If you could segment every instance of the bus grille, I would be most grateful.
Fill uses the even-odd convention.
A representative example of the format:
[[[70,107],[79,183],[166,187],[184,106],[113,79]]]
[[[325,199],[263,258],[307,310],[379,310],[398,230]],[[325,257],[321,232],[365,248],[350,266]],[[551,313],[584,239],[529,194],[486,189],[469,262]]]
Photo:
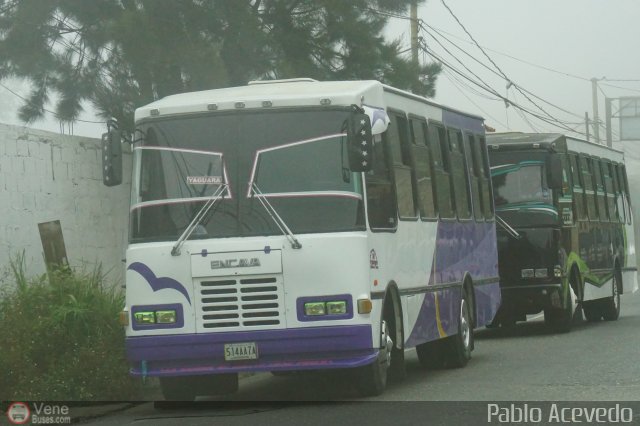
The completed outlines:
[[[281,275],[258,276],[253,275],[249,277],[224,277],[206,278],[196,283],[199,301],[197,324],[198,329],[202,331],[217,329],[229,330],[239,328],[280,328],[285,326],[282,279]]]

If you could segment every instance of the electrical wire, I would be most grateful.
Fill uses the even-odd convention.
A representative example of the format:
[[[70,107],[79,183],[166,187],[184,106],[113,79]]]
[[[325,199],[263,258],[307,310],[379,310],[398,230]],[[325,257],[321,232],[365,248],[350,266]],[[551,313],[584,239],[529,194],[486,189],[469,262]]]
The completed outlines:
[[[12,94],[21,99],[29,104],[34,105],[31,101],[17,93],[5,85],[0,82],[0,86]],[[106,124],[102,121],[95,121],[79,119],[72,120],[74,121],[93,124]],[[62,120],[59,114],[53,111],[49,110],[43,107],[42,110],[53,115],[56,119]]]

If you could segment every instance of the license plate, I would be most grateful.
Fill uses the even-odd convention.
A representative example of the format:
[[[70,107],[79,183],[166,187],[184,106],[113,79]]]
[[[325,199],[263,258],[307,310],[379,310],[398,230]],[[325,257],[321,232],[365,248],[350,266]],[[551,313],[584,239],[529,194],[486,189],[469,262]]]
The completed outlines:
[[[226,361],[247,360],[258,359],[258,354],[257,347],[255,342],[247,342],[249,343],[244,343],[224,344],[224,353]]]

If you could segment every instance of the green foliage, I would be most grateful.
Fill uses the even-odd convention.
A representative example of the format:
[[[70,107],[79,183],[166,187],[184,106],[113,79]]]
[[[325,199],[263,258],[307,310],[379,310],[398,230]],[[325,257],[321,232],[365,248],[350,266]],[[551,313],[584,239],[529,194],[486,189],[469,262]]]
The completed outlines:
[[[390,14],[406,13],[410,0],[53,0],[0,0],[0,79],[9,76],[24,77],[32,83],[32,93],[19,112],[26,123],[41,118],[52,95],[57,95],[56,114],[63,122],[78,119],[84,101],[91,102],[104,118],[116,117],[127,129],[132,130],[132,113],[135,108],[162,97],[176,93],[245,84],[250,79],[311,77],[321,80],[352,79],[375,79],[427,96],[433,96],[436,76],[441,69],[435,63],[418,67],[403,54],[398,41],[387,41],[381,36]]]
[[[124,305],[124,298],[121,292],[108,286],[99,266],[90,273],[75,272],[68,268],[57,269],[32,279],[27,279],[23,254],[12,259],[9,274],[0,280],[0,384],[0,400],[117,400],[140,399],[140,388],[136,381],[129,376],[124,350],[124,331],[118,323],[118,313]]]

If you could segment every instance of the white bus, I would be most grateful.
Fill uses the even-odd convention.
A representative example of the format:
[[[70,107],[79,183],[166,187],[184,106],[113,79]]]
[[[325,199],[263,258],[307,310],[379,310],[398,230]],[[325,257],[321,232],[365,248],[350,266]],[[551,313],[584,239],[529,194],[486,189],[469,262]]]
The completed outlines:
[[[308,79],[251,82],[246,86],[170,96],[136,110],[129,244],[126,256],[126,305],[122,317],[127,332],[126,346],[133,376],[158,376],[166,399],[192,399],[199,395],[236,391],[239,372],[350,369],[362,394],[375,396],[385,389],[388,373],[401,378],[404,373],[404,351],[416,347],[421,362],[428,366],[464,366],[473,350],[473,329],[491,322],[500,302],[495,224],[483,119],[434,104],[425,99],[374,81],[319,82]],[[104,138],[106,185],[118,184],[120,134],[113,128]]]

